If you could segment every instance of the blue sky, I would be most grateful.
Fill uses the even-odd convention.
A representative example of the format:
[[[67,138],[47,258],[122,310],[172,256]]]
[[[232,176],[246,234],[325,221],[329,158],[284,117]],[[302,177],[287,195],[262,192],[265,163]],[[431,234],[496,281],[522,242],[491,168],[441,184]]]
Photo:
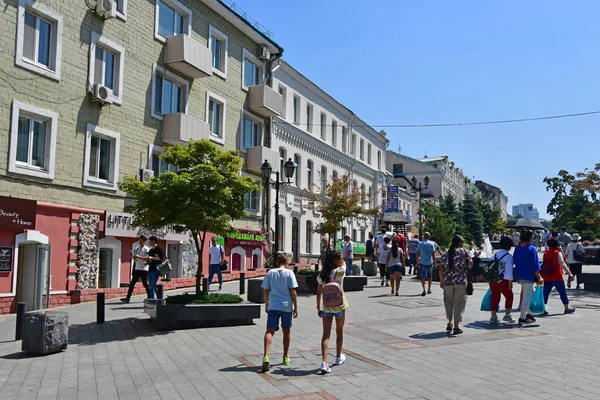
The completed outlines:
[[[593,0],[572,2],[553,0],[493,2],[486,1],[356,0],[309,0],[299,1],[235,0],[236,4],[274,33],[274,39],[286,49],[284,59],[371,125],[452,123],[534,117],[600,110],[600,23],[600,1]],[[534,203],[542,215],[546,216],[546,206],[552,195],[546,192],[543,177],[556,175],[559,170],[580,171],[600,161],[600,115],[525,123],[463,127],[411,129],[385,128],[393,150],[400,145],[404,154],[417,157],[448,154],[468,175],[500,187],[509,198],[509,204]]]

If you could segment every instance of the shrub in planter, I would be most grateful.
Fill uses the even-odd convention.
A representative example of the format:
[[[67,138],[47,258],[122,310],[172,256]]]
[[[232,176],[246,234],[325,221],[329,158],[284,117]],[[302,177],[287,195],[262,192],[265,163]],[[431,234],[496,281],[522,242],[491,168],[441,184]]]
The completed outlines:
[[[296,275],[305,276],[311,276],[313,275],[315,271],[311,269],[307,268],[302,268],[304,269],[299,269]]]
[[[240,303],[244,300],[239,295],[226,294],[221,294],[211,293],[207,294],[203,293],[198,294],[193,294],[183,293],[185,294],[170,296],[165,299],[166,304],[235,304]]]

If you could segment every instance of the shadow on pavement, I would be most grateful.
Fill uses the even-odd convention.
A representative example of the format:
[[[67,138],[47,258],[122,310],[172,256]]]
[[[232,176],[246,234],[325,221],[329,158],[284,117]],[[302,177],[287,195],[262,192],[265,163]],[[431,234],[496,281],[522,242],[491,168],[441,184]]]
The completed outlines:
[[[276,369],[271,371],[271,375],[279,375],[288,378],[309,376],[318,374],[319,370],[319,369],[304,370],[294,369]]]
[[[515,323],[511,324],[507,323],[494,324],[496,325],[491,324],[487,321],[476,321],[467,324],[463,327],[473,329],[500,330],[519,329],[521,326]]]
[[[0,359],[13,360],[25,359],[42,358],[46,356],[42,355],[34,354],[23,352],[24,351],[20,351],[18,352],[1,356],[0,355]]]
[[[164,335],[168,334],[171,331],[157,331],[152,325],[150,319],[146,319],[131,317],[126,318],[110,320],[102,324],[98,324],[94,322],[85,324],[74,324],[69,326],[69,334],[68,345],[92,345],[98,343],[106,343],[118,341],[131,340],[138,337]]]
[[[435,332],[433,333],[420,333],[409,336],[411,339],[424,340],[432,340],[439,339],[447,337],[454,337],[446,332]]]
[[[261,366],[253,366],[249,367],[249,366],[242,364],[236,366],[219,369],[220,372],[239,372],[237,373],[246,372],[251,372],[262,373],[261,368]]]

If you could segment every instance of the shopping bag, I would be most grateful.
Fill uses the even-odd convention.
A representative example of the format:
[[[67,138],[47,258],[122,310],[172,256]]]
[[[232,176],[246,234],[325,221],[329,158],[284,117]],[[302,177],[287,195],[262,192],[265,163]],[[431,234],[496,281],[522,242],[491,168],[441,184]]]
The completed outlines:
[[[543,289],[542,285],[538,285],[535,289],[533,296],[532,301],[529,308],[531,313],[536,314],[541,314],[545,312],[545,307]]]
[[[491,297],[492,299],[491,289],[488,288],[488,289],[482,300],[481,306],[480,309],[482,311],[491,311]]]

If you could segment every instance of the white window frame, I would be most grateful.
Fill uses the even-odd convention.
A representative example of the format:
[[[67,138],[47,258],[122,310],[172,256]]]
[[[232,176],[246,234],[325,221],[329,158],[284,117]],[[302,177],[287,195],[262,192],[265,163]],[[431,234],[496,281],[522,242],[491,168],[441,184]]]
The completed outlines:
[[[278,87],[278,92],[282,97],[283,102],[282,109],[283,110],[282,114],[282,118],[286,119],[287,111],[287,87],[279,82]]]
[[[364,139],[362,137],[359,142],[359,157],[361,161],[364,161],[364,157],[365,147]]]
[[[264,84],[265,76],[264,77],[265,71],[265,64],[257,57],[252,53],[245,48],[243,48],[242,59],[241,88],[245,91],[249,91],[248,86],[245,86],[244,80],[245,72],[245,60],[248,60],[255,64],[260,69],[258,86]]]
[[[128,0],[120,0],[120,8],[118,5],[116,13],[116,17],[124,21],[128,20],[127,19],[127,4]]]
[[[13,173],[52,180],[54,179],[55,169],[56,146],[57,132],[58,113],[40,108],[14,100],[12,103],[12,112],[10,136],[9,164],[8,171]],[[48,128],[46,139],[47,146],[46,151],[45,162],[46,168],[42,169],[27,165],[22,165],[16,161],[17,152],[18,130],[19,117],[22,115],[26,115],[39,118],[48,121]]]
[[[257,194],[257,210],[253,210],[246,208],[246,199],[244,195],[244,209],[246,213],[250,216],[257,217],[259,217],[263,214],[261,213],[262,207],[262,200],[263,196],[262,189],[260,188],[256,190]],[[245,172],[241,172],[242,177],[243,176],[253,176],[251,175],[250,175]],[[256,181],[256,183],[261,183],[258,181]],[[254,175],[253,178],[255,178]]]
[[[347,153],[348,151],[348,128],[344,126],[342,126],[341,138],[342,142],[342,151],[343,153]]]
[[[367,161],[368,165],[371,165],[372,161],[372,147],[371,143],[368,143],[367,146]]]
[[[327,137],[327,115],[325,112],[321,112],[320,117],[320,138],[324,141],[326,141]]]
[[[115,191],[119,188],[117,186],[119,174],[120,142],[120,133],[111,131],[88,123],[87,126],[85,142],[85,154],[84,165],[83,184],[84,186]],[[112,140],[114,143],[114,151],[112,152],[111,181],[107,182],[95,179],[89,177],[89,166],[91,147],[91,140],[93,135],[98,136],[104,139]]]
[[[356,144],[357,139],[357,135],[354,133],[352,133],[350,137],[350,151],[351,155],[356,156],[356,152],[357,142]]]
[[[259,125],[259,131],[260,135],[257,146],[261,146],[262,140],[264,136],[264,120],[245,110],[242,110],[241,114],[240,123],[240,151],[247,154],[247,148],[244,147],[244,119],[248,118]]]
[[[153,170],[154,165],[153,164],[153,156],[155,155],[159,155],[163,153],[164,149],[162,146],[149,143],[148,148],[148,154],[147,169]],[[162,163],[162,160],[159,159],[159,163]],[[160,172],[160,164],[158,168]]]
[[[300,96],[296,94],[294,94],[292,100],[293,98],[292,105],[292,111],[293,123],[296,125],[300,125],[301,121],[301,105],[302,101]],[[295,104],[297,104],[297,107],[295,107]]]
[[[169,6],[184,16],[184,34],[190,35],[191,31],[192,11],[187,7],[178,1],[176,0],[162,0],[162,2]],[[155,0],[155,26],[154,31],[156,39],[163,43],[166,43],[166,38],[159,34],[159,0]]]
[[[155,109],[155,99],[156,75],[159,74],[167,78],[177,84],[180,85],[185,92],[184,101],[183,114],[188,114],[189,92],[189,82],[185,79],[164,69],[164,68],[154,63],[153,68],[152,79],[151,116],[159,120],[163,120],[163,115],[157,113]]]
[[[311,103],[307,102],[306,105],[306,113],[307,123],[306,128],[307,132],[313,132],[314,118],[314,107]]]
[[[215,135],[212,131],[208,133],[210,140],[216,143],[223,145],[225,144],[226,132],[225,127],[226,129],[226,99],[223,98],[212,92],[208,91],[206,93],[205,121],[210,127],[209,114],[209,104],[211,100],[221,104],[222,108],[220,123],[220,129],[222,136]]]
[[[96,32],[92,32],[92,37],[90,45],[89,58],[88,82],[90,83],[90,89],[92,84],[99,83],[94,81],[96,56],[95,58],[96,46],[100,45],[101,47],[114,53],[116,53],[117,71],[118,76],[116,77],[115,86],[117,90],[113,89],[111,97],[113,103],[120,105],[122,104],[123,87],[124,67],[125,49],[108,38],[107,37]]]
[[[292,159],[297,165],[296,172],[295,172],[292,184],[298,188],[301,188],[302,184],[302,176],[301,172],[302,168],[301,169],[302,163],[302,157],[299,153],[295,153]]]
[[[224,79],[228,78],[227,77],[228,53],[228,36],[213,26],[209,24],[208,43],[208,49],[211,50],[211,58],[212,56],[212,38],[213,36],[223,43],[223,46],[221,50],[221,61],[223,69],[219,69],[214,67],[212,69],[212,73]],[[212,58],[211,60],[211,66],[212,64]]]
[[[60,81],[61,77],[62,41],[63,19],[61,14],[35,0],[19,0],[17,12],[17,43],[15,57],[15,64],[18,66],[54,80]],[[28,60],[23,57],[23,52],[25,28],[25,12],[28,11],[53,23],[53,28],[51,31],[55,36],[50,44],[50,58],[54,60],[54,69],[52,70],[45,66],[37,63],[38,61]]]

